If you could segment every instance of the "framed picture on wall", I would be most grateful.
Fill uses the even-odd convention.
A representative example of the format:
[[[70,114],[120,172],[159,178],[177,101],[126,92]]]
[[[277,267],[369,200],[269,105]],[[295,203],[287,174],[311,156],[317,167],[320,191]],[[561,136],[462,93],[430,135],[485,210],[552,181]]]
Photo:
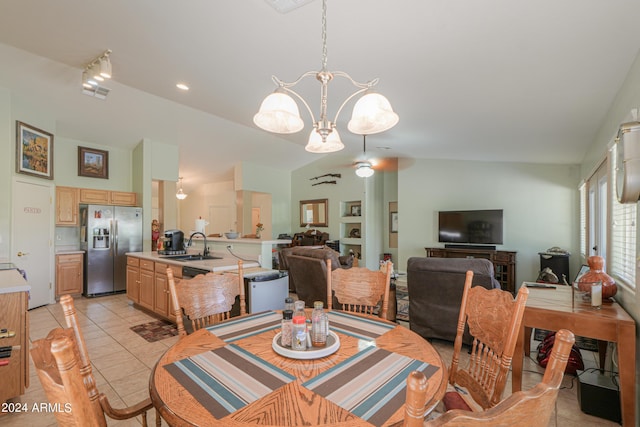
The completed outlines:
[[[90,177],[108,179],[109,175],[108,158],[109,153],[108,151],[78,146],[78,176]]]
[[[390,223],[389,227],[391,233],[397,233],[398,231],[398,212],[390,212]]]
[[[47,132],[22,122],[16,120],[16,172],[52,180],[53,178],[53,144],[54,138],[53,134]]]

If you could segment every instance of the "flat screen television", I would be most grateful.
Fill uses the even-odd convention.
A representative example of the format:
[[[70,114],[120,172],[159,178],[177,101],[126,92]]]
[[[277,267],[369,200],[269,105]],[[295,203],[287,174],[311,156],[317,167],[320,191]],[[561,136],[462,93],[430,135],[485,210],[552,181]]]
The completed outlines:
[[[485,244],[490,245],[503,244],[503,210],[475,210],[453,211],[439,211],[439,218],[438,229],[439,235],[439,242],[465,244]]]

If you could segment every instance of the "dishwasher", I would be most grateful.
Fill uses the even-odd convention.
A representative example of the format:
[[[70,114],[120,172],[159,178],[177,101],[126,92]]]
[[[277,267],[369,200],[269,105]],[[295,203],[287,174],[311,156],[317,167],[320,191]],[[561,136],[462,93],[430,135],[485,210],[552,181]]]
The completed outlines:
[[[183,266],[182,271],[182,277],[185,279],[189,279],[201,274],[206,274],[211,272],[211,270],[204,269],[187,266]]]
[[[289,279],[286,271],[270,270],[245,274],[245,292],[247,299],[247,309],[248,313],[253,313],[270,310],[280,310],[284,308],[284,301],[289,295]]]

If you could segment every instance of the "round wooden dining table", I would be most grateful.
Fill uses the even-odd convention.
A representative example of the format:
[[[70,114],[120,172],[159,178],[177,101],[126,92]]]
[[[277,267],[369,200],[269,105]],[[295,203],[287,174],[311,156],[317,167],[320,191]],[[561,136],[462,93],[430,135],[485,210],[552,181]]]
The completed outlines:
[[[403,423],[407,373],[419,363],[428,377],[427,408],[433,408],[443,397],[447,384],[447,369],[440,355],[430,343],[407,328],[391,322],[335,311],[329,312],[330,329],[339,339],[339,348],[332,354],[312,359],[287,358],[273,349],[274,338],[280,331],[280,312],[273,311],[239,317],[183,337],[160,358],[154,367],[150,379],[150,396],[155,407],[170,426],[323,426],[391,426]],[[384,375],[397,368],[395,389]],[[358,393],[367,395],[368,403],[364,404],[365,398],[357,397]],[[349,400],[363,400],[356,406]],[[240,398],[247,400],[231,407]],[[396,392],[395,399],[386,398]]]

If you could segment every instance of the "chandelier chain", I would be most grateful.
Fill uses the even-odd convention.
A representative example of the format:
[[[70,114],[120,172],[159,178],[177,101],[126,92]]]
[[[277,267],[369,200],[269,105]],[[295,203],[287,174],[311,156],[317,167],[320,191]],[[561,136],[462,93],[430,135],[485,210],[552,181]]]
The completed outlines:
[[[327,71],[327,19],[326,21],[327,9],[326,0],[323,0],[322,5],[322,71]]]

